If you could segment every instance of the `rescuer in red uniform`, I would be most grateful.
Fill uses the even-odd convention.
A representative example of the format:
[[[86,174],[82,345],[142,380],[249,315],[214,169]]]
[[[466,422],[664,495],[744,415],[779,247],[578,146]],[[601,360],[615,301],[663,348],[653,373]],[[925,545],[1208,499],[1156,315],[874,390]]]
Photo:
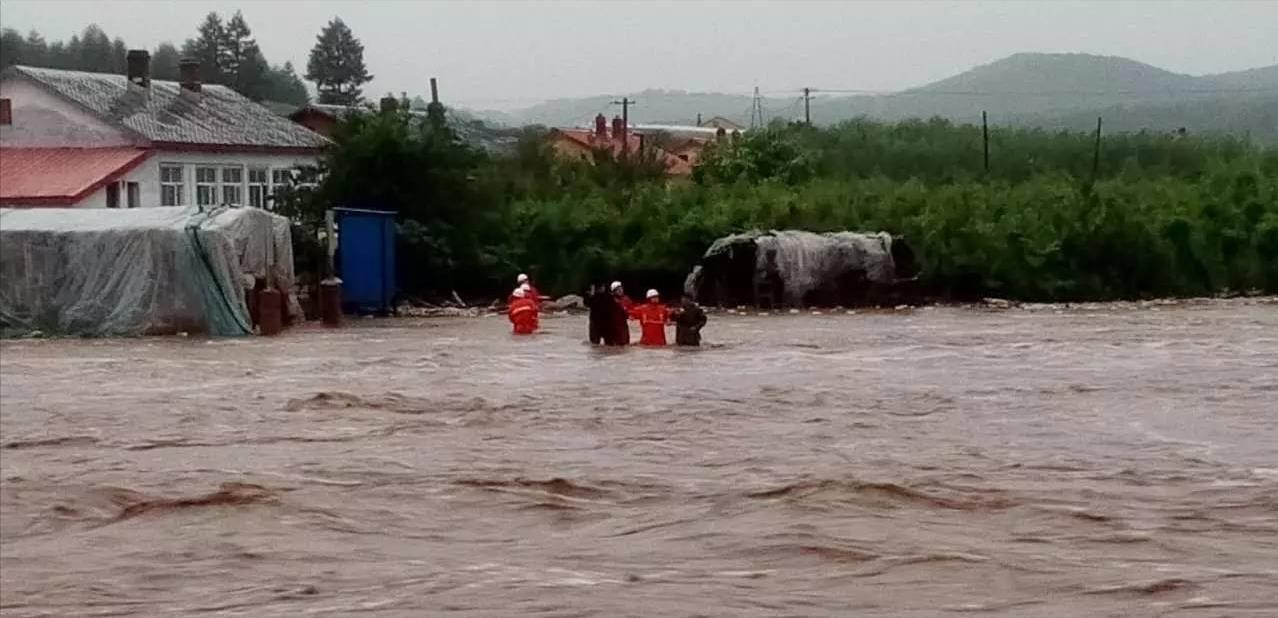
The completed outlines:
[[[632,308],[631,315],[640,322],[641,330],[640,345],[649,346],[663,346],[667,345],[665,330],[666,325],[670,322],[670,310],[661,302],[658,291],[650,288],[646,295],[647,303]]]
[[[508,311],[508,316],[513,326],[513,332],[517,335],[531,335],[536,331],[539,325],[538,307],[537,303],[528,297],[523,288],[515,290],[513,294],[514,300],[510,305]]]

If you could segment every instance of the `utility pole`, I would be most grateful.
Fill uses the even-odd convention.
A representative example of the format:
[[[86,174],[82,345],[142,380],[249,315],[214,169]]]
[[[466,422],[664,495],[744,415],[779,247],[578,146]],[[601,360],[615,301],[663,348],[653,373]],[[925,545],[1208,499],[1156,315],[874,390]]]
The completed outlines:
[[[1092,180],[1093,184],[1097,181],[1099,173],[1100,163],[1101,134],[1102,128],[1102,118],[1098,116],[1095,137],[1094,155],[1093,159]]]
[[[811,95],[810,97],[811,90],[808,86],[803,89],[805,117],[805,124],[810,127],[811,126],[810,103]]]
[[[628,141],[627,137],[629,125],[628,116],[628,112],[629,106],[633,105],[635,101],[631,100],[627,97],[623,97],[620,101],[613,101],[613,105],[622,105],[622,130],[620,138],[622,146],[622,153],[623,159],[626,155],[628,150]]]
[[[982,118],[984,163],[984,169],[987,179],[988,179],[990,169],[989,154],[989,133],[988,129],[987,112],[982,110]]]
[[[754,89],[751,119],[751,129],[763,128],[764,123],[762,102],[757,85]]]

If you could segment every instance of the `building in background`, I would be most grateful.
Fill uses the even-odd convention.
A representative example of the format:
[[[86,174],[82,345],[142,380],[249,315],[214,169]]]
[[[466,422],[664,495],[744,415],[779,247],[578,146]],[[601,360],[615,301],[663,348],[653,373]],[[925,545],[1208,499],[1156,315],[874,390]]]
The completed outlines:
[[[273,191],[293,181],[294,169],[315,164],[328,141],[324,136],[281,117],[225,86],[201,84],[198,63],[183,61],[180,82],[150,80],[148,52],[129,51],[127,76],[12,65],[0,75],[0,207],[40,207],[239,206],[269,207]]]
[[[596,153],[602,151],[609,152],[614,158],[620,158],[623,153],[636,153],[650,149],[659,160],[664,162],[667,176],[690,176],[703,147],[712,141],[714,130],[710,130],[710,138],[682,135],[666,129],[679,128],[672,125],[640,125],[626,127],[620,117],[613,118],[610,128],[607,118],[600,113],[596,116],[593,130],[560,128],[552,129],[548,134],[548,140],[558,156],[570,159],[593,162]]]

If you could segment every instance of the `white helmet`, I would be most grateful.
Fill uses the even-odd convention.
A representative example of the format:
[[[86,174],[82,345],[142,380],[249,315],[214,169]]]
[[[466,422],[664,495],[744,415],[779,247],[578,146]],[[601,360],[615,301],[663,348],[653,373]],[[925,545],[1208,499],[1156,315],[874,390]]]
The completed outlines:
[[[526,293],[523,287],[521,287],[514,290],[513,296],[517,298],[525,298]]]
[[[527,274],[520,273],[517,277],[517,284],[523,284],[528,282],[529,278]]]
[[[649,289],[646,294],[647,299],[659,298],[659,292],[655,289]]]
[[[613,281],[610,286],[610,291],[616,292],[622,289],[622,285],[620,281]]]

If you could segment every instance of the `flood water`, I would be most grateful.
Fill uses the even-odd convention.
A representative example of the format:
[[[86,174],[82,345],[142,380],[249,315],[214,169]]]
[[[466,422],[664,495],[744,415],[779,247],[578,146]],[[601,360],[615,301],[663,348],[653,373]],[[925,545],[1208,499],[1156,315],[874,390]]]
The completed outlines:
[[[77,341],[9,341],[0,345],[0,610],[6,616],[427,616],[1278,616],[1278,304],[1250,300],[1164,306],[993,311],[957,308],[770,317],[711,315],[705,350],[599,350],[584,344],[584,317],[548,317],[540,337],[513,340],[504,318],[358,321],[342,331],[295,330],[278,339]]]

